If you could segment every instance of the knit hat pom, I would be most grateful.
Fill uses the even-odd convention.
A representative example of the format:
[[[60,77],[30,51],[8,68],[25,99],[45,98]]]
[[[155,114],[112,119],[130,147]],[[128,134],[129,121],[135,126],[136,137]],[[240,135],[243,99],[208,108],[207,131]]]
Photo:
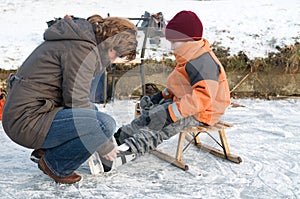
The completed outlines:
[[[196,40],[200,40],[202,37],[203,31],[203,27],[202,23],[198,17],[194,12],[190,11],[182,11],[178,13],[168,22],[168,23],[166,27],[165,34],[166,39],[170,41],[183,41]]]

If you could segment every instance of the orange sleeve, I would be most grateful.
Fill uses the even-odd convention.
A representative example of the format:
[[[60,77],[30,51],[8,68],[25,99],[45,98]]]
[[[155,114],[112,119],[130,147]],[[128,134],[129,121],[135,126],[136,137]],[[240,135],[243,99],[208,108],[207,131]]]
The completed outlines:
[[[193,88],[192,94],[187,94],[182,98],[181,98],[180,102],[177,102],[177,106],[178,110],[183,118],[194,115],[198,114],[207,110],[212,106],[213,101],[216,91],[217,86],[218,88],[218,82],[209,80],[203,80],[194,85]]]

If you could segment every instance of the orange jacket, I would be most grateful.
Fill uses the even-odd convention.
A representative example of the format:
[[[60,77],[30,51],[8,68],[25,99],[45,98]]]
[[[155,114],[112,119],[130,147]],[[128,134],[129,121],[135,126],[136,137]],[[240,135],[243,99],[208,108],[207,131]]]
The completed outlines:
[[[167,88],[162,92],[165,99],[172,99],[173,103],[168,108],[171,118],[175,122],[182,118],[193,116],[199,121],[211,125],[217,123],[230,103],[230,93],[225,72],[223,67],[210,48],[210,45],[207,40],[203,39],[199,41],[192,41],[186,43],[174,52],[175,58],[176,56],[177,65],[173,71],[169,76],[167,82]]]

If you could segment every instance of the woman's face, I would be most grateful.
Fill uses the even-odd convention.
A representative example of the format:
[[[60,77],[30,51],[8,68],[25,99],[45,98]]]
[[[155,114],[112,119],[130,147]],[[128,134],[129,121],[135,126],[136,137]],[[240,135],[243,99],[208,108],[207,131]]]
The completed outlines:
[[[111,63],[112,63],[116,60],[117,56],[117,52],[115,50],[111,49],[109,50],[108,51],[108,56]]]

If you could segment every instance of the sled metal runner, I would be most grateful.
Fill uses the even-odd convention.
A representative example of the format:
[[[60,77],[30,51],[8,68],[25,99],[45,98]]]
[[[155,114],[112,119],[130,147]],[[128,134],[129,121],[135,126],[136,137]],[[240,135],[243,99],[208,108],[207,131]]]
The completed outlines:
[[[236,163],[242,162],[241,157],[231,154],[229,148],[227,140],[225,133],[225,128],[231,127],[232,125],[224,122],[220,122],[212,126],[203,126],[189,127],[182,130],[179,134],[178,141],[175,158],[161,151],[156,149],[150,152],[155,155],[161,159],[166,161],[177,167],[178,167],[186,171],[189,167],[183,160],[183,153],[186,149],[188,145],[192,143],[197,147],[216,156],[230,161]],[[208,144],[201,143],[199,135],[202,133],[206,133],[220,146],[221,150],[215,147],[207,145]],[[217,139],[213,138],[209,132],[214,130],[218,131],[220,141],[219,143]],[[185,140],[189,143],[184,147]]]

